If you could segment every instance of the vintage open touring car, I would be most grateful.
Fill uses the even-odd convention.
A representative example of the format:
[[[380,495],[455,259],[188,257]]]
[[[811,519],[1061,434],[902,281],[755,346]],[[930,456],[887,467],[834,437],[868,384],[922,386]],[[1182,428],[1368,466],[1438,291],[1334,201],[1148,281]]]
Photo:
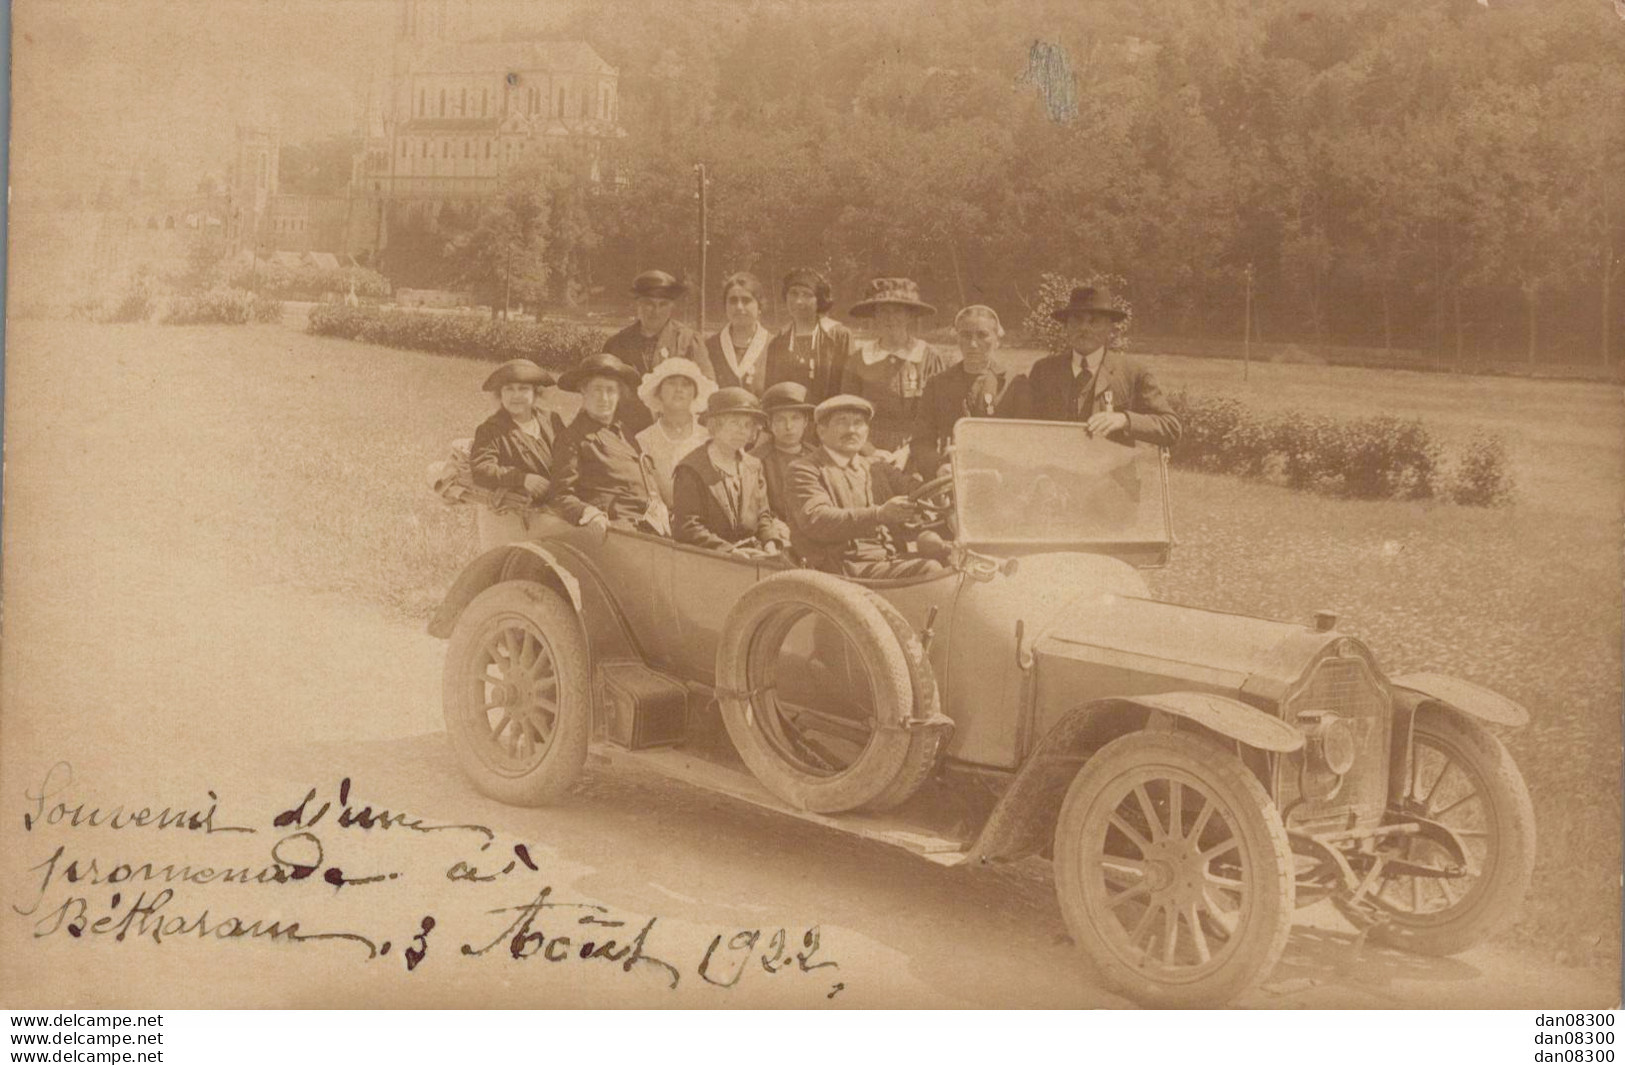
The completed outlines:
[[[1476,943],[1511,918],[1529,885],[1536,843],[1532,806],[1515,764],[1487,726],[1520,727],[1528,716],[1517,704],[1469,682],[1435,674],[1385,675],[1366,647],[1323,613],[1300,625],[1176,605],[1152,598],[1139,568],[1167,563],[1172,543],[1165,462],[1159,451],[1091,438],[1076,424],[967,419],[959,424],[950,475],[917,489],[933,532],[951,539],[953,565],[919,579],[868,582],[697,549],[643,532],[578,528],[538,513],[514,542],[484,552],[461,573],[429,627],[448,642],[443,711],[462,769],[481,792],[509,804],[543,805],[575,781],[589,750],[951,865],[1049,856],[1068,931],[1110,986],[1147,1005],[1223,1003],[1266,977],[1284,949],[1295,907],[1327,898],[1372,938],[1406,950],[1447,955]]]

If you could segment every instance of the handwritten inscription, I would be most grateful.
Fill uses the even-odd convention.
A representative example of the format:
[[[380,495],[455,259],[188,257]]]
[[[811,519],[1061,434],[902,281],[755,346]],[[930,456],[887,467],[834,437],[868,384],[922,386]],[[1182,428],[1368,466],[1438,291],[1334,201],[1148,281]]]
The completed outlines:
[[[352,948],[363,962],[398,959],[405,971],[418,974],[484,961],[605,968],[656,988],[675,990],[686,983],[726,991],[779,974],[816,975],[825,998],[835,998],[847,985],[831,978],[839,964],[823,954],[820,927],[734,930],[695,937],[696,930],[652,916],[622,915],[599,903],[564,899],[526,842],[506,842],[496,851],[496,832],[479,824],[441,823],[375,802],[352,801],[353,781],[344,776],[329,798],[312,786],[295,802],[254,825],[231,825],[214,790],[198,808],[103,805],[77,795],[71,765],[53,765],[39,785],[25,790],[25,826],[34,837],[64,832],[28,870],[20,897],[9,901],[13,914],[32,920],[33,939],[91,944],[255,943]],[[418,909],[415,929],[387,928],[389,914],[412,904],[396,895],[390,905],[322,911],[352,915],[318,920],[288,912],[361,889],[370,900],[390,882],[411,883],[414,874],[441,886],[433,916]],[[193,841],[225,833],[231,854],[206,863],[192,857]],[[496,883],[521,885],[523,901],[492,907],[488,896]],[[400,853],[403,842],[413,852],[433,847],[430,869]],[[444,909],[446,891],[468,896],[471,907]],[[133,853],[159,847],[187,852],[185,859]],[[161,828],[186,834],[134,837],[129,830]],[[478,839],[477,854],[456,854],[470,834]],[[457,951],[436,950],[450,934]],[[240,902],[221,907],[222,890]],[[342,869],[328,852],[345,850]],[[270,905],[268,891],[287,901]]]
[[[365,805],[358,811],[349,804],[350,778],[346,777],[340,783],[338,795],[339,804],[343,808],[334,821],[339,828],[354,828],[362,830],[399,828],[422,833],[445,831],[466,831],[482,834],[487,841],[495,839],[493,831],[485,826],[465,824],[433,824],[402,812],[392,813],[386,809],[375,812],[371,805]],[[273,818],[273,827],[281,828],[291,826],[313,827],[322,821],[332,808],[332,802],[324,802],[312,812],[306,808],[317,799],[317,788],[311,788],[297,805],[281,812]]]
[[[71,805],[64,797],[74,780],[70,763],[61,760],[52,766],[37,789],[31,789],[24,794],[33,809],[23,815],[24,830],[33,831],[36,826],[103,827],[115,830],[130,828],[174,829],[206,833],[253,833],[255,828],[215,824],[219,797],[211,790],[206,793],[211,801],[206,810],[192,810],[168,806],[155,812],[149,805],[129,809],[123,804],[104,810],[81,801]]]

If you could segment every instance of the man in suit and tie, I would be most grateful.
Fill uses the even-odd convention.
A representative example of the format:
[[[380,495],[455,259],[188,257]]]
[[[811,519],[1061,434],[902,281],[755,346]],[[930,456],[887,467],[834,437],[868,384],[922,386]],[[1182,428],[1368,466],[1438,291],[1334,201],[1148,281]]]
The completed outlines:
[[[1067,326],[1069,350],[1037,360],[1024,380],[1013,382],[999,408],[1001,416],[1082,423],[1091,434],[1123,443],[1143,441],[1171,448],[1180,438],[1181,426],[1151,372],[1110,344],[1115,326],[1127,317],[1107,290],[1090,287],[1074,288],[1069,303],[1052,314]]]
[[[790,463],[791,497],[796,519],[792,524],[792,543],[807,564],[829,572],[868,579],[913,577],[940,571],[943,565],[934,559],[906,556],[888,527],[917,516],[917,505],[905,496],[876,499],[878,481],[870,473],[871,458],[862,454],[875,408],[864,398],[842,394],[822,401],[813,412],[820,445],[813,453]]]

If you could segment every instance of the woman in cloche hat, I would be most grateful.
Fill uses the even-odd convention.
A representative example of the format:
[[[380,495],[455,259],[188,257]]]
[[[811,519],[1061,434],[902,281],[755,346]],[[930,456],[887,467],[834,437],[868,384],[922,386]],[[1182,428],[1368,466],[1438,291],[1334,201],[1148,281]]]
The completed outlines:
[[[771,510],[761,461],[745,450],[755,432],[768,422],[757,397],[742,387],[727,387],[712,394],[702,415],[711,440],[685,457],[676,468],[672,534],[680,542],[715,550],[751,555],[780,551],[789,542],[789,529]]]
[[[470,469],[473,482],[482,489],[504,489],[529,495],[532,500],[541,500],[552,485],[552,461],[555,439],[562,426],[556,415],[536,407],[541,388],[555,383],[555,376],[528,359],[513,359],[497,367],[487,378],[482,389],[496,395],[499,408],[476,429],[470,451]]]
[[[920,299],[917,284],[908,278],[879,278],[872,281],[867,298],[850,309],[853,318],[872,318],[877,338],[860,345],[846,364],[842,379],[841,393],[865,398],[875,406],[869,437],[874,447],[885,452],[899,452],[912,435],[926,381],[947,367],[943,358],[929,344],[913,335],[916,321],[935,312],[935,308]],[[906,460],[906,453],[888,456],[899,469]]]
[[[652,424],[636,433],[635,439],[643,453],[652,460],[660,496],[668,507],[672,505],[673,473],[678,461],[706,441],[707,433],[694,414],[695,407],[702,407],[717,387],[696,364],[686,358],[670,358],[643,375],[637,396],[656,419]]]

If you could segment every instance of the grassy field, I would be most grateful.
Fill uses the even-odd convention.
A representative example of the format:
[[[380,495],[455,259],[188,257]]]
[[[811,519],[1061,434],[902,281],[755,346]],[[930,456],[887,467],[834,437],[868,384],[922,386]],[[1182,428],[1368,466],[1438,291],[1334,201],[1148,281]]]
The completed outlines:
[[[1259,407],[1418,416],[1448,441],[1488,426],[1507,435],[1520,483],[1518,504],[1498,512],[1422,504],[1341,502],[1258,484],[1176,471],[1173,489],[1178,546],[1171,566],[1149,575],[1161,596],[1180,601],[1294,620],[1322,607],[1340,611],[1347,629],[1369,641],[1391,673],[1430,668],[1477,680],[1529,705],[1535,723],[1508,739],[1534,794],[1542,854],[1533,893],[1511,937],[1577,964],[1617,965],[1620,930],[1621,598],[1622,407],[1619,389],[1602,385],[1450,377],[1332,367],[1260,365],[1244,383],[1238,363],[1150,357],[1166,387],[1233,394]],[[139,453],[162,454],[167,519],[131,534],[163,536],[178,551],[221,556],[264,579],[371,600],[408,619],[423,620],[474,548],[471,517],[442,505],[426,488],[423,469],[487,415],[490,401],[477,389],[489,368],[475,363],[309,336],[277,326],[176,328],[12,322],[7,403],[29,402],[29,355],[50,350],[66,354],[94,394],[153,413]],[[73,486],[118,502],[115,470],[105,486]]]

